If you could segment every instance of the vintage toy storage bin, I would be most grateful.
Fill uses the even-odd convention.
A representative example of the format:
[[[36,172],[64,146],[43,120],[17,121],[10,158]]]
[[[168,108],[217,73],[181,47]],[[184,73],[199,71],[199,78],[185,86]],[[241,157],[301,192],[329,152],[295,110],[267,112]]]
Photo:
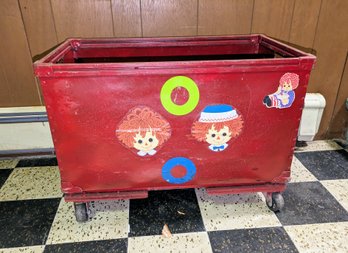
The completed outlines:
[[[102,39],[69,39],[48,55],[34,64],[36,74],[41,84],[60,170],[62,190],[66,201],[74,201],[77,220],[84,221],[88,219],[87,205],[89,201],[103,199],[134,198],[145,198],[149,190],[204,187],[212,194],[251,192],[265,192],[267,205],[276,212],[284,205],[281,194],[289,180],[291,162],[309,77],[315,57],[292,48],[262,35],[178,38]]]

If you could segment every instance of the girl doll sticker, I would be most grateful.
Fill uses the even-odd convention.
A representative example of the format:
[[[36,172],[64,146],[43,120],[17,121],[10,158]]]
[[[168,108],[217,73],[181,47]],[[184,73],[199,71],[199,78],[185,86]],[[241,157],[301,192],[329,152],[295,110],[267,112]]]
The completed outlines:
[[[275,93],[268,95],[264,98],[263,103],[267,108],[273,108],[271,107],[282,109],[291,107],[291,106],[295,99],[295,94],[294,90],[298,87],[299,83],[299,77],[297,74],[293,73],[285,73],[280,79],[279,85],[277,90]]]
[[[204,108],[200,115],[198,121],[194,122],[191,130],[193,137],[197,140],[201,142],[205,142],[210,145],[208,147],[211,151],[218,152],[225,150],[228,146],[228,142],[233,138],[237,137],[241,132],[243,125],[243,121],[242,117],[238,113],[231,105],[220,104],[216,105],[210,105]]]
[[[159,147],[163,145],[167,141],[171,135],[171,131],[169,123],[159,114],[151,109],[147,107],[137,107],[130,110],[126,115],[119,125],[116,131],[116,135],[120,142],[125,146],[130,149],[135,150],[137,155],[144,157],[145,156],[152,156],[156,154]]]

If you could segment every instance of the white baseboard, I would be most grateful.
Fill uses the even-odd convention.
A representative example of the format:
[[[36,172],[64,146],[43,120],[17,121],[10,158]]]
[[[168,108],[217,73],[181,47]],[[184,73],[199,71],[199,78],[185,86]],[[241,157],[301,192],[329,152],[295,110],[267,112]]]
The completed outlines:
[[[7,151],[39,149],[53,149],[53,144],[48,122],[25,122],[23,123],[0,123],[0,151]],[[36,107],[24,107],[4,108],[0,108],[0,112],[1,118],[12,119],[17,120],[21,118],[13,114],[24,113],[28,113],[29,116],[30,113],[45,112],[45,106],[38,106]]]

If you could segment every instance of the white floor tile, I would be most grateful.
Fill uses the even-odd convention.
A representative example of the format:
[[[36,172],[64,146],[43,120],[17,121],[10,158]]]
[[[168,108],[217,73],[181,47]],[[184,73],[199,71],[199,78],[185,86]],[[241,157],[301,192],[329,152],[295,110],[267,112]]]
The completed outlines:
[[[14,248],[0,249],[0,253],[42,253],[44,250],[44,246],[33,246],[29,247],[24,247]]]
[[[348,222],[341,222],[339,223],[330,223],[314,224],[306,225],[286,226],[285,229],[291,238],[300,253],[326,253],[337,252],[344,253],[348,252]]]
[[[334,150],[338,150],[343,148],[335,142],[330,140],[319,140],[317,141],[307,142],[307,147],[296,148],[296,152],[302,152],[317,151]]]
[[[170,238],[166,238],[160,235],[156,236],[133,237],[128,239],[128,253],[149,253],[147,252],[156,253],[170,252],[175,253],[211,253],[212,251],[208,236],[206,232],[200,232],[198,233],[179,234],[175,234]]]
[[[329,180],[321,181],[321,182],[328,190],[338,201],[348,212],[348,179],[343,179],[341,180]]]
[[[17,159],[7,159],[5,160],[0,160],[0,169],[10,169],[15,168],[19,160]]]
[[[52,225],[46,244],[50,244],[74,242],[97,240],[102,240],[122,238],[126,238],[128,235],[129,200],[109,201],[97,201],[93,204],[91,204],[92,213],[94,213],[94,217],[90,221],[83,223],[78,223],[75,219],[73,203],[69,202],[66,202],[62,199],[55,218]]]
[[[289,182],[301,182],[318,181],[318,179],[308,170],[306,168],[294,155],[292,162],[291,169],[291,181]]]
[[[50,167],[42,167],[20,168],[16,168],[11,174],[3,186],[0,191],[0,201],[21,200],[31,199],[54,198],[62,196],[60,185],[60,180],[59,169],[55,166]]]
[[[224,230],[234,229],[253,228],[263,227],[282,226],[275,214],[267,208],[262,195],[257,193],[251,194],[237,194],[233,195],[231,194],[216,196],[208,195],[204,189],[197,189],[196,191],[200,208],[205,226],[207,231]]]

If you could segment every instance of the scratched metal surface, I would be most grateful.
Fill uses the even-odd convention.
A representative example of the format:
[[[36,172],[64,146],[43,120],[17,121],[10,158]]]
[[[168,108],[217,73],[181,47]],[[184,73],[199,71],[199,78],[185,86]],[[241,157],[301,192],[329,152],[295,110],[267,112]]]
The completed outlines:
[[[40,78],[61,174],[63,191],[67,193],[162,189],[246,185],[253,185],[274,182],[285,184],[288,179],[294,145],[310,70],[313,63],[313,58],[303,65],[296,59],[288,59],[278,59],[273,63],[266,60],[240,60],[233,62],[225,60],[214,64],[198,61],[194,63],[164,63],[150,63],[155,67],[151,69],[149,63],[144,63],[144,68],[136,68],[132,65],[123,64],[87,64],[79,70],[76,64],[72,64],[72,70],[58,65],[54,76],[41,76]],[[158,151],[154,156],[141,157],[118,141],[115,132],[118,125],[129,110],[138,106],[146,106],[157,112],[169,122],[171,129],[171,137]],[[198,142],[191,136],[191,126],[205,107],[213,104],[228,104],[236,108],[243,118],[244,124],[241,134],[229,142],[229,147],[222,152],[212,152],[205,143]],[[184,75],[194,80],[200,90],[200,99],[196,108],[189,114],[182,116],[176,116],[167,112],[160,102],[160,92],[163,85],[170,77]],[[286,109],[266,108],[262,102],[265,96],[276,91],[281,77],[286,71],[298,74],[300,78],[300,85],[296,90],[296,98],[291,107]],[[197,170],[193,179],[187,183],[176,185],[166,182],[161,175],[163,165],[172,157],[186,157],[194,163]],[[178,89],[173,92],[172,97],[179,104],[187,99],[188,93]]]

